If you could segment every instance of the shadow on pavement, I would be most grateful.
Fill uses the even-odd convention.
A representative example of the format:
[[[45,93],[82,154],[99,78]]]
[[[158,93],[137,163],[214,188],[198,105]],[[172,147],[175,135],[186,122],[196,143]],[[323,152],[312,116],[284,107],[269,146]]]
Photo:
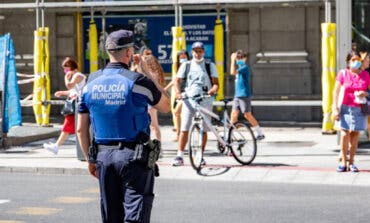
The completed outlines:
[[[229,171],[232,167],[230,166],[221,165],[217,166],[218,165],[214,165],[210,166],[206,166],[201,169],[198,173],[199,175],[208,177],[217,176],[224,174]]]
[[[298,165],[292,165],[280,163],[253,163],[247,166],[254,167],[295,167]],[[247,167],[246,165],[245,167]]]
[[[253,164],[243,166],[241,165],[219,165],[215,164],[209,165],[204,166],[198,173],[198,175],[204,176],[208,177],[217,176],[224,174],[231,170],[233,168],[238,168],[257,167],[270,167],[268,168],[275,167],[295,167],[298,165],[291,165],[280,163],[251,163]]]

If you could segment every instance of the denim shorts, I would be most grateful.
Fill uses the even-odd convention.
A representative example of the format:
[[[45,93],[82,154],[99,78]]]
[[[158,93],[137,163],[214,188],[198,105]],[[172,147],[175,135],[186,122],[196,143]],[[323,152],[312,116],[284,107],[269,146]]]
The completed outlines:
[[[362,112],[360,107],[355,107],[343,105],[341,106],[340,117],[340,125],[341,129],[345,130],[354,131],[359,131],[366,130],[367,128],[367,116]]]

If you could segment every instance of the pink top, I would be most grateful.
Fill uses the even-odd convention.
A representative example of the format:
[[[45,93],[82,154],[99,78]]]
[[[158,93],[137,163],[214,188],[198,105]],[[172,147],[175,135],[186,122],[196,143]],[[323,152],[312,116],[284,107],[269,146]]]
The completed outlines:
[[[354,92],[357,91],[367,91],[370,84],[370,76],[368,72],[366,71],[362,71],[358,74],[355,74],[351,73],[349,69],[344,69],[339,71],[336,80],[339,81],[342,86],[344,86],[344,95],[342,104],[349,106],[355,107],[355,106],[359,107],[361,105],[357,103],[355,103],[355,97]]]

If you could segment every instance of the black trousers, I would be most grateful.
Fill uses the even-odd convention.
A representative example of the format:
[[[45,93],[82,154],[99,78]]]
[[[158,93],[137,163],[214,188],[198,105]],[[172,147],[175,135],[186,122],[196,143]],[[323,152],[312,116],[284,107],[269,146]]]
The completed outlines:
[[[153,192],[154,182],[154,176],[153,171],[147,168],[142,164],[133,160],[134,151],[131,149],[124,148],[126,149],[108,149],[100,150],[97,157],[97,168],[98,172],[101,198],[101,212],[103,223],[149,223],[154,196]]]

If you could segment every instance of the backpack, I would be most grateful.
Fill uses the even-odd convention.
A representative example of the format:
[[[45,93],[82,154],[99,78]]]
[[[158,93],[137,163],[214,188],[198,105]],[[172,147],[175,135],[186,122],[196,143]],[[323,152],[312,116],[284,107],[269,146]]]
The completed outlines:
[[[189,74],[191,62],[187,62],[186,65],[184,75],[185,73],[184,80],[181,85],[181,91],[183,92],[186,86],[186,83],[188,72]],[[207,60],[205,62],[206,73],[207,72],[209,79],[211,83],[212,86],[213,82],[212,84],[211,70],[210,66],[211,62]]]

